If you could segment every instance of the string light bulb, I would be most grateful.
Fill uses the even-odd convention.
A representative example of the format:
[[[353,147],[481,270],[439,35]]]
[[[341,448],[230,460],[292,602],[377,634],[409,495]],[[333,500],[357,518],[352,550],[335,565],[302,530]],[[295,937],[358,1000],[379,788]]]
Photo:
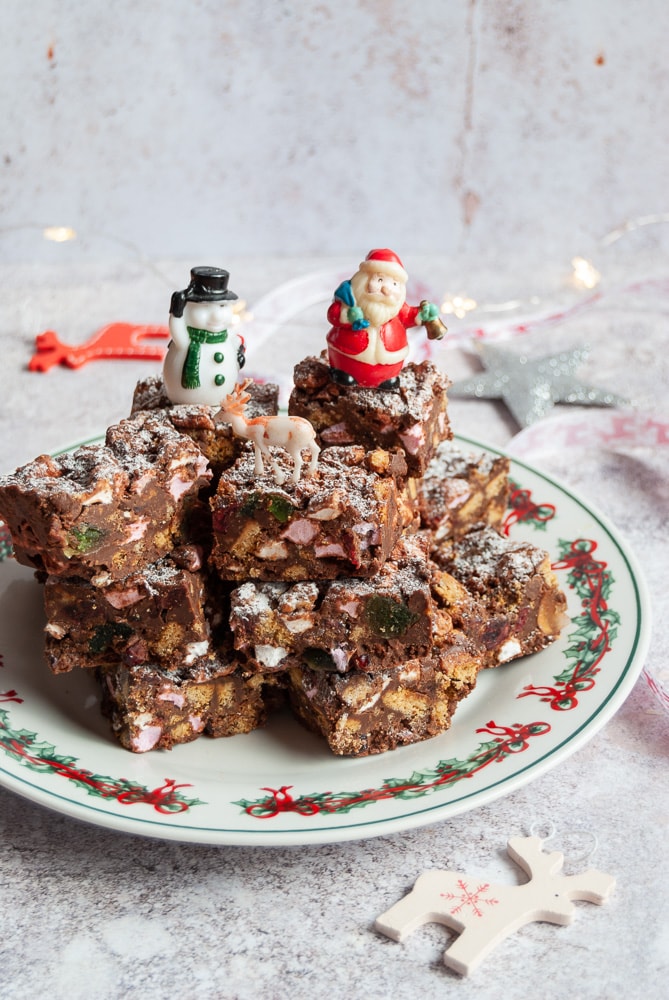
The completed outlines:
[[[592,289],[596,287],[601,280],[601,275],[590,261],[580,256],[572,257],[571,264],[573,269],[572,280],[577,287],[588,289]]]
[[[50,226],[43,229],[43,235],[44,239],[52,242],[61,243],[67,242],[76,239],[77,234],[73,228],[66,226]]]
[[[445,299],[441,305],[441,312],[447,315],[454,315],[460,319],[464,318],[467,313],[477,308],[477,303],[474,299],[464,296],[457,295]]]

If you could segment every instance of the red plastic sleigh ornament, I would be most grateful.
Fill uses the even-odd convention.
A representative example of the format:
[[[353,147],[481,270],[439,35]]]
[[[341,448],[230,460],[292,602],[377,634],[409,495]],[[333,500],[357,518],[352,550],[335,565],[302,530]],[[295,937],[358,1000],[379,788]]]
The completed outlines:
[[[119,322],[115,322],[100,328],[86,341],[79,345],[68,345],[63,343],[54,331],[49,330],[36,336],[36,352],[31,358],[28,365],[30,371],[45,372],[58,365],[76,369],[90,361],[110,359],[124,359],[162,361],[166,352],[167,342],[170,336],[168,328],[164,326],[141,325]]]

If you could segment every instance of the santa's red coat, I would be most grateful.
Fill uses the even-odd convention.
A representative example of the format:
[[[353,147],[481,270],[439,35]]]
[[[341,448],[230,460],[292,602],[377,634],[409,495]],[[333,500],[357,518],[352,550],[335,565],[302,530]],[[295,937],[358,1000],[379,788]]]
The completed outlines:
[[[334,300],[328,309],[327,318],[331,325],[327,338],[331,366],[344,371],[353,376],[360,385],[378,386],[381,382],[398,374],[402,367],[404,360],[391,364],[371,364],[356,360],[356,356],[364,352],[368,345],[368,334],[366,329],[353,330],[351,324],[342,321],[342,310],[346,316],[349,308],[338,300]],[[378,329],[380,339],[387,351],[391,352],[400,351],[408,346],[406,330],[415,326],[420,307],[408,305],[404,303],[396,316],[381,325]]]

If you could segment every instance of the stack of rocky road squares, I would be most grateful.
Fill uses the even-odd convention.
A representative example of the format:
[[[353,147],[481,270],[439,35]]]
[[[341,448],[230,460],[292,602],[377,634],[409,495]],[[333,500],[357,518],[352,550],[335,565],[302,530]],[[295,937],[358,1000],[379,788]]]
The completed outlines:
[[[501,457],[465,454],[453,443],[447,408],[448,379],[429,362],[405,365],[395,391],[338,385],[331,378],[325,357],[311,357],[297,365],[288,412],[312,422],[321,450],[315,471],[293,482],[291,461],[278,449],[273,458],[286,477],[280,486],[271,472],[257,474],[252,444],[235,435],[216,406],[169,403],[160,377],[147,379],[136,388],[131,415],[108,429],[105,441],[56,458],[43,456],[0,480],[0,513],[10,529],[17,561],[34,568],[45,589],[47,663],[55,674],[81,667],[95,671],[101,686],[102,708],[122,746],[135,752],[170,748],[204,734],[217,737],[250,732],[286,703],[306,727],[324,736],[335,755],[367,755],[427,739],[447,729],[457,705],[474,688],[478,672],[539,650],[557,638],[565,619],[565,602],[545,552],[529,543],[511,541],[500,532],[508,497],[508,461]],[[254,383],[244,420],[277,413],[278,388]]]

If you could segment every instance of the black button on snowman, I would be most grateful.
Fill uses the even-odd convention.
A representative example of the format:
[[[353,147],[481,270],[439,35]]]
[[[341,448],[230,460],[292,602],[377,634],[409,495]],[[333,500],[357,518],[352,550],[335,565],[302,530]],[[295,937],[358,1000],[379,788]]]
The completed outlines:
[[[169,325],[171,339],[164,362],[163,375],[166,392],[171,402],[177,404],[189,403],[219,406],[223,395],[232,391],[245,361],[244,339],[232,329],[235,318],[232,303],[238,296],[228,289],[229,273],[225,270],[213,267],[196,267],[191,269],[190,283],[185,290],[174,292],[171,299]]]

